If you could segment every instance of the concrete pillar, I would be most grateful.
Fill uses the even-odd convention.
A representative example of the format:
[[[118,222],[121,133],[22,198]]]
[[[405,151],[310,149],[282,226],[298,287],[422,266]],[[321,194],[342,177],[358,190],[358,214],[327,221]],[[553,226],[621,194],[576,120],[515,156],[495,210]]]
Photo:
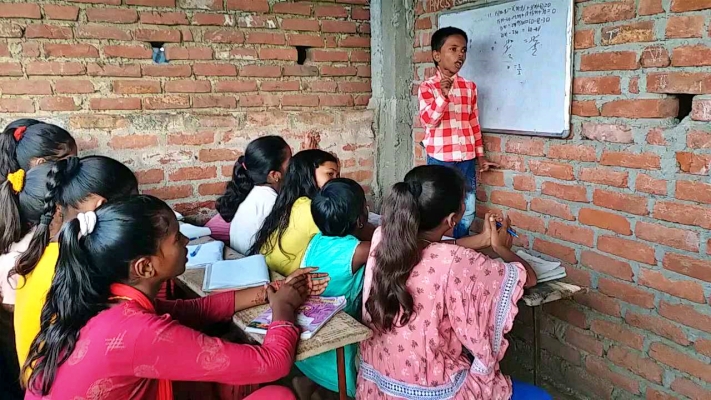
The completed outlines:
[[[370,0],[371,34],[372,98],[369,107],[374,110],[374,127],[376,139],[376,180],[373,188],[376,209],[379,210],[382,199],[388,192],[390,187],[395,183],[402,180],[413,164],[413,153],[411,91],[413,71],[415,0]]]

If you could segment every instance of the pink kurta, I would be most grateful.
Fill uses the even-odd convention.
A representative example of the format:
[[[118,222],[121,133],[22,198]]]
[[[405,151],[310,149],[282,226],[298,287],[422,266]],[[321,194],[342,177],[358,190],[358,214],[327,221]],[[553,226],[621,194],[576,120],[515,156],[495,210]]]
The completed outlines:
[[[87,323],[82,329],[75,349],[69,358],[59,369],[50,393],[45,399],[60,400],[156,400],[158,378],[174,381],[204,381],[237,385],[270,382],[287,375],[293,363],[299,332],[293,325],[276,321],[270,326],[262,346],[235,344],[205,335],[193,329],[230,319],[235,312],[234,293],[225,293],[194,300],[156,301],[157,314],[150,313],[138,305],[137,301],[127,301],[102,312]],[[28,391],[25,399],[41,399]]]
[[[516,304],[523,294],[523,285],[526,279],[525,269],[520,264],[495,261],[475,251],[451,244],[437,243],[429,245],[423,252],[422,260],[412,271],[407,286],[414,299],[416,313],[407,325],[385,333],[375,332],[373,338],[361,343],[361,366],[358,378],[357,399],[425,398],[434,399],[509,399],[512,393],[511,380],[500,372],[499,362],[504,356],[509,342],[503,336],[511,329],[518,310]],[[376,261],[371,255],[366,266],[363,297],[364,305],[369,296]],[[379,228],[373,237],[372,248],[376,248],[381,239],[381,233]],[[465,346],[474,356],[474,361],[470,362],[463,350]],[[367,325],[371,319],[363,307],[363,320]]]

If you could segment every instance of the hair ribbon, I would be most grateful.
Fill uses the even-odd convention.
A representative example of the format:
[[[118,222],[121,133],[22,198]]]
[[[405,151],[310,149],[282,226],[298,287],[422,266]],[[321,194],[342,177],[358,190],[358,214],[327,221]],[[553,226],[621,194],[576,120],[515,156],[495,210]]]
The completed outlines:
[[[96,227],[97,219],[96,213],[93,211],[89,211],[85,213],[79,213],[77,216],[80,225],[80,229],[79,238],[85,237],[92,233]]]
[[[17,128],[16,128],[13,134],[15,140],[19,142],[23,137],[27,129],[27,127],[26,126],[22,126]]]
[[[14,172],[7,175],[7,179],[11,186],[13,190],[16,194],[21,192],[24,186],[25,176],[25,172],[23,169],[19,169]]]

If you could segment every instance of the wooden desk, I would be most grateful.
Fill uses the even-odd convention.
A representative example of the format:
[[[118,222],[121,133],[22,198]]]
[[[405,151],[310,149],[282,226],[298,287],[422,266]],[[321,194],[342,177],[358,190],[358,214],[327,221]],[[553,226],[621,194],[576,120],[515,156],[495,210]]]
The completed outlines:
[[[307,340],[300,340],[297,345],[296,360],[299,361],[332,350],[336,350],[339,376],[339,395],[341,399],[346,399],[347,395],[345,375],[345,368],[344,347],[350,344],[355,344],[368,339],[372,336],[372,331],[357,321],[345,312],[341,311],[328,322],[311,338]],[[233,318],[234,324],[245,333],[246,337],[254,343],[261,344],[264,339],[264,335],[244,332],[245,328],[255,317],[268,308],[267,304],[237,312]],[[190,292],[202,297],[207,295],[202,289],[205,268],[197,268],[189,269],[182,275],[177,278],[177,284]],[[226,245],[224,259],[238,259],[244,257]],[[213,238],[205,237],[190,242],[191,245],[209,242]],[[272,280],[285,279],[281,275],[272,272]]]
[[[533,319],[534,339],[534,367],[533,371],[534,379],[534,384],[538,386],[540,378],[539,370],[541,357],[540,340],[540,308],[543,304],[572,297],[576,293],[587,290],[578,286],[559,281],[549,281],[537,285],[531,288],[526,290],[522,299],[525,305],[531,307]]]

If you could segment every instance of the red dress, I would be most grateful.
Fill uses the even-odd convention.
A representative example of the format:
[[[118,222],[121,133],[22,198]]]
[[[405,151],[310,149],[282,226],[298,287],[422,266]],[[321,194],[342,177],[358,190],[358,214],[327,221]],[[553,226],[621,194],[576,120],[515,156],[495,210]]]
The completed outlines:
[[[46,399],[59,400],[114,400],[135,399],[156,400],[159,380],[216,382],[232,385],[256,384],[274,381],[287,375],[293,363],[299,332],[292,324],[276,321],[271,324],[263,344],[258,346],[231,343],[207,336],[194,329],[229,319],[234,315],[234,293],[225,293],[193,300],[156,301],[157,314],[148,312],[135,301],[127,301],[102,312],[90,320],[82,329],[75,349],[66,362],[58,369],[55,381]],[[25,399],[42,399],[28,391]],[[266,388],[267,392],[285,390],[280,388]]]

